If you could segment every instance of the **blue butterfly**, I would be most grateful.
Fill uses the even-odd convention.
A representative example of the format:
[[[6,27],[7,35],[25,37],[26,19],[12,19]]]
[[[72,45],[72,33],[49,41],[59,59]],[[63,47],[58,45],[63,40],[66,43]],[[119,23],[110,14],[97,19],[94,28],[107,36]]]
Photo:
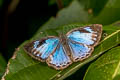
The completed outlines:
[[[100,40],[102,32],[102,25],[98,24],[95,24],[91,25],[83,27],[73,29],[70,31],[65,35],[60,35],[60,37],[50,36],[43,38],[42,39],[31,42],[25,45],[24,48],[27,53],[34,58],[42,62],[45,62],[50,66],[56,69],[56,70],[60,70],[65,68],[67,67],[74,62],[81,61],[89,57],[93,51],[95,46],[97,45]]]

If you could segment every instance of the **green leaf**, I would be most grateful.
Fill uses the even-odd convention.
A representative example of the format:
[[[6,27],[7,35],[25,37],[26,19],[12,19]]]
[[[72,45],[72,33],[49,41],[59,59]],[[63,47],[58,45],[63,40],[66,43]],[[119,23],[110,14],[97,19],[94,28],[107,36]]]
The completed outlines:
[[[111,25],[116,26],[120,27],[120,21],[118,21],[116,22]]]
[[[103,55],[99,58],[93,63],[90,65],[88,69],[84,78],[84,80],[120,80],[120,46],[116,47],[110,50]]]
[[[97,16],[102,9],[103,9],[105,5],[108,1],[109,0],[80,0],[81,3],[84,4],[85,8],[88,10],[92,10],[92,14],[95,16]]]
[[[56,17],[55,19],[54,17],[50,18],[50,19],[46,24],[41,27],[41,30],[40,28],[38,32],[40,32],[42,30],[53,28],[59,27],[65,25],[73,23],[84,23],[88,22],[89,18],[90,20],[90,15],[89,17],[88,12],[85,11],[83,6],[77,1],[79,0],[74,0],[71,4],[70,6],[65,8],[60,11],[59,12]]]
[[[119,17],[120,11],[120,4],[119,6],[120,0],[108,0],[108,1],[101,12],[99,14],[97,17],[93,18],[94,19],[89,22],[95,23],[99,24],[97,23],[104,24],[110,24],[118,20],[120,20],[120,15]]]
[[[28,80],[47,80],[52,79],[57,80],[55,79],[61,80],[71,75],[75,72],[81,67],[85,64],[93,60],[99,56],[104,52],[117,45],[120,43],[120,30],[117,29],[120,29],[119,27],[111,26],[107,27],[109,26],[104,26],[103,28],[103,32],[104,32],[108,35],[107,37],[102,39],[101,43],[96,47],[95,48],[94,52],[93,52],[92,56],[82,62],[73,63],[71,66],[61,71],[57,71],[54,69],[49,67],[44,63],[42,63],[33,59],[25,53],[23,49],[23,45],[27,43],[28,42],[23,43],[17,50],[15,53],[16,53],[12,59],[10,59],[8,67],[9,72],[8,70],[8,73],[4,76],[5,80],[25,80],[23,79]],[[82,26],[80,25],[75,24],[73,25],[68,25],[61,27],[57,28],[54,30],[48,29],[48,30],[43,31],[43,35],[41,35],[39,34],[39,38],[45,36],[52,35],[58,35],[57,33],[61,32],[62,31],[64,33],[68,32],[69,30],[74,28],[77,27]],[[35,37],[37,38],[33,38],[36,39],[38,38],[38,37]],[[54,31],[54,34],[53,32]]]
[[[7,63],[6,62],[2,56],[0,53],[0,80],[3,74],[4,74]]]

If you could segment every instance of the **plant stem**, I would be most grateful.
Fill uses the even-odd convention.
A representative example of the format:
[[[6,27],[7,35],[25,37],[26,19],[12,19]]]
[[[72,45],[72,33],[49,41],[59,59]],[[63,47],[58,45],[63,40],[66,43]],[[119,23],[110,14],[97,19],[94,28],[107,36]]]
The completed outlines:
[[[63,8],[63,5],[62,0],[56,0],[58,8],[59,8],[59,10]]]

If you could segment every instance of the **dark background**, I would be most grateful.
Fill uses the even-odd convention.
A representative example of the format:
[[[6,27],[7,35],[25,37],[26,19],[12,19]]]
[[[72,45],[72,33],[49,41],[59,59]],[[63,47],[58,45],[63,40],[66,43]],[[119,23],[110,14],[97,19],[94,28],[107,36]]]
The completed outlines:
[[[4,56],[6,60],[10,60],[9,59],[12,55],[15,50],[15,48],[17,48],[20,44],[26,40],[30,39],[40,26],[46,22],[51,16],[55,16],[57,11],[58,11],[58,9],[57,4],[52,5],[48,5],[48,1],[50,0],[20,0],[20,1],[16,7],[16,9],[15,9],[11,12],[10,13],[9,8],[12,2],[11,0],[5,0],[3,3],[2,7],[0,9],[0,38],[1,36],[0,41],[0,52],[3,53],[3,57]]]

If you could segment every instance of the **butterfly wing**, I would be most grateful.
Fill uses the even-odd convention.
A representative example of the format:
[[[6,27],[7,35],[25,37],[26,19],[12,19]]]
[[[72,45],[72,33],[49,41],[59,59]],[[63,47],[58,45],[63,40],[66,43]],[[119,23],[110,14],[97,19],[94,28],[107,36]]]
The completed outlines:
[[[47,60],[47,63],[48,65],[53,67],[58,70],[63,69],[70,65],[72,62],[70,59],[70,58],[67,54],[62,44],[59,44],[55,51],[54,51],[52,55],[51,53]]]
[[[78,28],[74,29],[67,33],[67,35],[68,39],[69,39],[76,42],[84,44],[91,46],[93,46],[97,45],[97,44],[99,41],[101,37],[102,31],[102,25],[98,24],[94,24],[92,25],[80,28]]]
[[[75,42],[70,41],[68,42],[71,52],[71,57],[73,58],[71,58],[74,62],[81,61],[86,58],[89,57],[90,53],[92,53],[93,49],[93,48],[84,44],[77,43]]]
[[[45,61],[48,57],[55,49],[57,46],[59,42],[59,39],[56,37],[46,37],[48,38],[44,38],[40,40],[34,41],[25,45],[24,48],[27,53],[34,58],[41,61]]]
[[[67,33],[68,43],[72,54],[72,58],[74,62],[82,60],[86,58],[91,55],[91,54],[93,51],[95,45],[97,45],[100,39],[102,32],[102,26],[98,24],[94,24],[94,25],[83,27],[82,28],[78,28],[74,29]]]

